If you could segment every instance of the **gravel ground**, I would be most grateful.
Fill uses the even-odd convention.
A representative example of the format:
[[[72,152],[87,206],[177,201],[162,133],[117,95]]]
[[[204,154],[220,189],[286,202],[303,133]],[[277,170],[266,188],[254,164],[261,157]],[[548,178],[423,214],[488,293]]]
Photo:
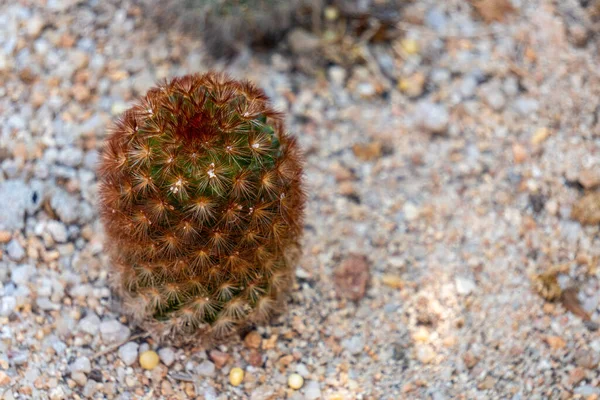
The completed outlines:
[[[386,45],[368,45],[367,63],[350,66],[330,65],[308,74],[296,66],[297,53],[312,53],[319,42],[301,33],[267,54],[243,54],[227,67],[232,75],[255,80],[289,116],[289,127],[306,151],[306,180],[309,187],[304,254],[297,268],[297,286],[284,316],[238,340],[215,348],[162,346],[142,335],[119,314],[119,307],[108,288],[109,266],[95,208],[97,151],[109,122],[158,79],[208,69],[202,43],[177,32],[159,32],[131,1],[0,0],[0,387],[1,399],[189,399],[560,399],[600,397],[600,339],[597,333],[600,297],[597,262],[600,252],[598,225],[584,226],[571,218],[571,208],[582,195],[599,187],[600,103],[599,40],[586,9],[577,1],[512,0],[516,10],[501,22],[485,23],[467,1],[415,1],[406,12],[401,37]],[[558,303],[546,302],[532,290],[530,275],[558,266],[558,285],[579,287],[578,299],[592,320],[587,322]],[[161,364],[151,370],[142,370],[137,355],[150,348],[158,352]],[[229,371],[237,366],[246,372],[241,386],[229,384]],[[286,382],[292,372],[305,378],[302,389],[292,390]],[[358,287],[344,287],[351,272],[359,271]],[[371,274],[366,293],[360,287]],[[110,345],[127,343],[111,352]]]

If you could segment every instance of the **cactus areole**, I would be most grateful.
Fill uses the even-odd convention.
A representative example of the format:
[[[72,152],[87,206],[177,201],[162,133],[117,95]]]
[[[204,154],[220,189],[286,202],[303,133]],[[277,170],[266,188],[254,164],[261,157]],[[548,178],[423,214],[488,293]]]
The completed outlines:
[[[209,73],[179,77],[153,88],[115,123],[103,146],[99,171],[100,209],[113,269],[114,286],[124,302],[124,311],[158,338],[168,337],[175,339],[221,338],[241,327],[267,320],[281,305],[293,279],[293,264],[298,257],[304,202],[301,159],[296,140],[285,133],[282,116],[272,109],[264,93],[250,83],[233,80],[224,75]]]

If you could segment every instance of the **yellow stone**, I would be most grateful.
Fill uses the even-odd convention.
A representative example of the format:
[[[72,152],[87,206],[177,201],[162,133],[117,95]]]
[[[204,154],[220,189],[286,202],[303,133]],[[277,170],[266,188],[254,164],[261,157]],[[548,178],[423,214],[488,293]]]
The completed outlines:
[[[288,378],[288,386],[293,389],[296,390],[300,389],[303,385],[304,381],[303,377],[296,373],[292,373]]]
[[[406,38],[401,41],[401,47],[404,52],[409,55],[413,55],[418,54],[419,50],[419,46],[416,40]]]
[[[142,368],[147,370],[151,370],[155,368],[159,363],[159,357],[158,355],[155,351],[149,350],[140,354],[139,361]]]
[[[244,378],[244,372],[241,368],[237,367],[231,369],[229,376],[229,381],[231,385],[235,386],[239,386],[242,382]]]

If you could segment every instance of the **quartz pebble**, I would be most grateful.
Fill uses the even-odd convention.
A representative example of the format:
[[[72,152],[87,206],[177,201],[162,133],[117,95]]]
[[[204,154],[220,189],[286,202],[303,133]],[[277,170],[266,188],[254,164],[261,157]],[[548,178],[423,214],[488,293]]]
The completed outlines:
[[[138,358],[138,349],[139,345],[134,342],[128,342],[120,347],[118,351],[119,358],[122,360],[125,365],[130,366],[136,362]]]
[[[157,353],[151,350],[147,350],[147,351],[142,352],[139,357],[139,361],[142,368],[147,370],[151,370],[155,368],[159,363],[159,357]]]

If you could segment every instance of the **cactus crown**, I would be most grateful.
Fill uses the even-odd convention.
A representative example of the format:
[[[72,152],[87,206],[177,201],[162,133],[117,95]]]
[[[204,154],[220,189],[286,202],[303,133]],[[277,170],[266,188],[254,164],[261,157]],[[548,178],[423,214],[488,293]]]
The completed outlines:
[[[281,115],[272,110],[264,93],[249,83],[235,81],[223,75],[209,73],[178,78],[152,89],[116,123],[105,144],[99,170],[102,217],[115,270],[116,286],[126,304],[126,309],[136,320],[159,334],[200,334],[210,337],[220,337],[243,325],[265,319],[280,303],[292,279],[292,263],[297,256],[304,200],[301,183],[302,168],[296,141],[285,134]]]

